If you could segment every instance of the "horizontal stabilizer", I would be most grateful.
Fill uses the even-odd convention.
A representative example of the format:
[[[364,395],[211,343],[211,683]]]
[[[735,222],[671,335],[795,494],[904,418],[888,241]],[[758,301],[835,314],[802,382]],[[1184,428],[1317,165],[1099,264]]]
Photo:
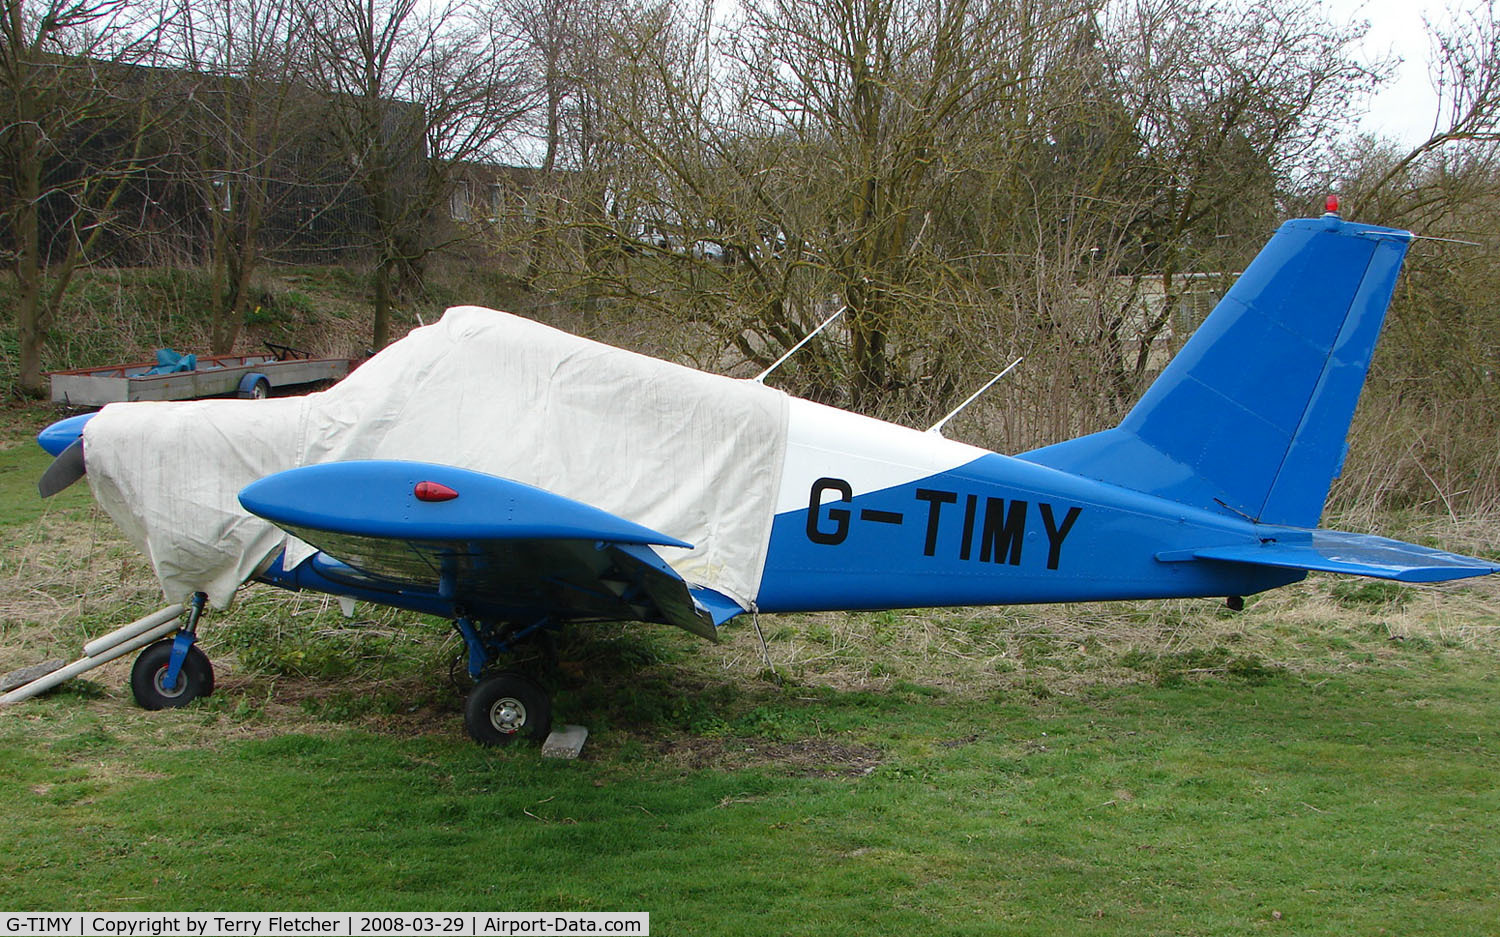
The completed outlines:
[[[1204,548],[1191,551],[1191,558],[1285,568],[1349,574],[1414,583],[1437,582],[1484,575],[1500,571],[1500,565],[1493,561],[1451,553],[1378,536],[1321,530],[1312,532],[1310,539],[1302,542],[1271,541],[1259,543]]]

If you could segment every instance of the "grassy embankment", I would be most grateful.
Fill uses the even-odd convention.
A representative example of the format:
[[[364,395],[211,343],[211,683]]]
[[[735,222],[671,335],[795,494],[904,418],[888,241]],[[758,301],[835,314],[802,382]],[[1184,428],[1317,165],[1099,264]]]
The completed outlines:
[[[43,368],[51,371],[150,360],[155,349],[168,347],[203,354],[209,350],[210,283],[207,272],[193,269],[129,268],[84,271],[69,286],[58,321],[53,323],[44,349]],[[365,278],[351,267],[314,266],[306,267],[268,267],[253,289],[244,328],[234,350],[240,353],[263,353],[266,339],[327,356],[358,356],[366,352],[370,338],[368,288]],[[408,299],[393,309],[392,333],[399,336],[422,321],[433,322],[447,306],[463,303],[477,303],[520,310],[527,298],[504,273],[451,265],[434,272],[423,295]],[[13,398],[17,375],[18,347],[14,320],[15,284],[12,278],[0,276],[0,397]]]
[[[717,647],[655,627],[603,627],[566,646],[556,691],[559,716],[593,730],[582,760],[542,763],[535,748],[480,751],[465,738],[447,668],[456,647],[441,624],[388,613],[346,620],[320,600],[250,588],[233,611],[207,620],[203,634],[219,672],[219,692],[183,711],[146,714],[132,707],[125,661],[49,696],[0,713],[0,906],[13,909],[647,909],[659,933],[1126,934],[1495,934],[1500,860],[1500,689],[1496,583],[1420,590],[1327,577],[1259,598],[1237,615],[1205,601],[765,618],[781,684],[767,679],[747,623]],[[42,505],[31,486],[47,460],[27,438],[51,413],[36,407],[6,412],[0,454],[0,671],[61,655],[158,603],[150,572],[80,487]],[[1487,531],[1406,517],[1404,534],[1483,552]]]

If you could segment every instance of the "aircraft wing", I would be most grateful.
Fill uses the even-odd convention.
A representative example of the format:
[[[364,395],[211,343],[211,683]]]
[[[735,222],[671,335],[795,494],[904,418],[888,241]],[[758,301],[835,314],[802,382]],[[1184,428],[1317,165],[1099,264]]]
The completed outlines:
[[[1500,572],[1500,562],[1451,553],[1388,538],[1330,530],[1316,530],[1303,542],[1277,540],[1260,543],[1202,548],[1190,551],[1193,559],[1246,563],[1274,567],[1351,574],[1407,582],[1436,582]]]
[[[370,591],[415,589],[468,614],[504,619],[551,616],[564,620],[641,620],[673,624],[714,640],[717,626],[741,610],[713,590],[693,589],[651,549],[652,545],[691,548],[689,544],[575,500],[511,480],[449,466],[403,461],[359,461],[317,464],[270,475],[245,487],[238,496],[242,506],[323,551],[311,561],[319,575],[336,583]]]

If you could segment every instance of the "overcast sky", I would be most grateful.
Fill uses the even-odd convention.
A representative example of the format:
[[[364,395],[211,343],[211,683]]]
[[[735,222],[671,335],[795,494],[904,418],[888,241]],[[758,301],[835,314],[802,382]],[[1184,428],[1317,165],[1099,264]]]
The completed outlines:
[[[1403,59],[1396,76],[1375,98],[1368,113],[1358,123],[1359,130],[1396,138],[1409,145],[1419,144],[1430,136],[1438,101],[1432,88],[1428,67],[1431,48],[1423,17],[1445,24],[1450,21],[1450,10],[1471,10],[1481,6],[1481,0],[1323,0],[1323,13],[1333,21],[1369,20],[1370,27],[1364,47],[1369,59],[1391,52]]]

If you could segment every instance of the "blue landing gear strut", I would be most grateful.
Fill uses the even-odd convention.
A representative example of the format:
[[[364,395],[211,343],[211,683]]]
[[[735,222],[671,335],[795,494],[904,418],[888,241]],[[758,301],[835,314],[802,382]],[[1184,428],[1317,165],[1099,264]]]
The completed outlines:
[[[485,676],[486,669],[496,657],[508,653],[527,640],[548,634],[554,626],[550,619],[544,617],[525,627],[498,627],[493,623],[476,621],[464,615],[455,618],[455,626],[465,641],[468,654],[468,673],[477,683],[469,695],[465,707],[465,727],[473,739],[481,745],[496,746],[507,745],[519,738],[545,739],[551,728],[551,701],[545,690],[533,680],[519,673],[504,671]]]
[[[189,652],[196,644],[196,629],[206,604],[206,593],[198,592],[193,595],[189,608],[187,621],[174,637],[172,644],[172,649],[163,683],[168,690],[178,689],[178,681],[184,663]]]
[[[472,679],[479,681],[486,668],[498,657],[511,653],[523,644],[533,639],[550,636],[557,626],[549,617],[543,617],[527,626],[501,625],[486,621],[479,621],[462,614],[453,621],[465,642],[468,654],[467,670]]]
[[[206,595],[200,592],[193,595],[186,623],[173,638],[161,640],[146,647],[137,658],[132,668],[131,689],[138,704],[148,710],[181,707],[195,699],[210,695],[214,686],[214,674],[209,660],[196,645],[196,627],[206,604]]]

